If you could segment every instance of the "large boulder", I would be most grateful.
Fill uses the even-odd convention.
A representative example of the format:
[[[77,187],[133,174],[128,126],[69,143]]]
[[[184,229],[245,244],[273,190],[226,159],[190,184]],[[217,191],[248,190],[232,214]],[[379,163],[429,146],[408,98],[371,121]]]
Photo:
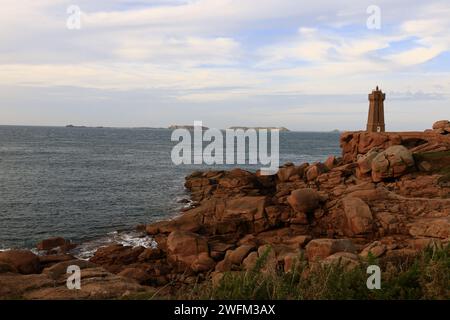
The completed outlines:
[[[216,212],[219,220],[225,220],[239,218],[248,221],[253,221],[261,218],[264,214],[264,209],[268,199],[264,196],[246,196],[227,200],[223,209],[223,211],[218,209]]]
[[[211,258],[207,252],[201,252],[197,257],[191,265],[191,269],[195,272],[199,273],[200,272],[206,272],[214,269],[215,265],[216,265],[215,261]]]
[[[316,163],[314,164],[313,164],[306,169],[306,177],[307,181],[311,181],[316,179],[319,175],[327,171],[328,170],[326,166],[324,164],[320,163]]]
[[[372,169],[372,178],[374,182],[379,182],[385,179],[394,178],[400,177],[407,172],[410,168],[414,167],[415,163],[412,152],[405,147],[401,145],[396,145],[388,148],[382,152],[377,155],[372,161],[371,167]]]
[[[33,254],[31,251],[25,250],[10,250],[6,251],[0,252],[0,263],[10,266],[12,270],[16,270],[22,274],[32,274],[39,273],[41,270],[40,261],[37,255]]]
[[[340,252],[346,252],[355,253],[356,249],[351,240],[347,239],[315,239],[310,241],[306,247],[306,255],[308,260],[312,261],[317,260],[324,259],[335,253]]]
[[[227,260],[232,264],[236,265],[240,265],[250,252],[254,250],[256,248],[252,245],[244,244],[234,250],[231,250],[227,251],[225,258]]]
[[[339,162],[337,158],[334,156],[332,155],[328,157],[324,163],[324,166],[329,170],[330,170],[337,166],[338,162]]]
[[[448,120],[442,120],[435,122],[432,127],[434,130],[445,129],[450,127],[450,121]]]
[[[303,188],[295,190],[287,197],[287,201],[292,208],[295,212],[310,213],[312,212],[320,206],[321,196],[316,190],[308,188]]]
[[[209,250],[207,240],[203,237],[197,234],[191,232],[183,231],[173,231],[169,236],[167,240],[167,246],[169,258],[173,261],[178,262],[185,267],[189,267],[198,259],[200,254],[205,253],[209,254]]]
[[[338,265],[342,266],[345,270],[349,271],[359,266],[359,260],[357,255],[353,253],[347,252],[338,252],[329,256],[322,261],[322,265],[329,265],[327,266],[335,265],[333,266]]]
[[[371,232],[373,227],[373,219],[371,211],[367,204],[359,198],[348,196],[342,199],[342,205],[344,213],[345,221],[345,226],[344,231],[347,236],[353,236],[366,234]]]
[[[209,230],[218,234],[233,234],[253,232],[261,232],[269,228],[269,222],[266,217],[265,208],[268,202],[268,198],[265,196],[244,196],[242,197],[227,199],[224,201],[218,201],[214,210],[207,215],[204,220],[204,225],[208,226]]]
[[[143,252],[145,248],[140,246],[136,247],[126,246],[119,244],[116,244],[105,247],[102,247],[97,250],[95,254],[90,260],[93,263],[101,265],[111,272],[115,272],[122,268],[122,266],[130,264],[137,262],[139,257]]]
[[[375,157],[380,153],[381,149],[377,148],[373,148],[367,153],[363,155],[359,155],[358,158],[357,162],[358,166],[358,169],[361,174],[365,174],[370,172],[372,169],[372,162]]]
[[[64,238],[60,237],[56,237],[52,238],[46,239],[38,243],[36,247],[39,250],[49,250],[62,246],[66,245],[66,241]]]
[[[254,251],[253,250],[242,262],[243,269],[249,271],[255,268],[258,258],[258,252]]]
[[[278,180],[281,182],[285,182],[289,181],[292,177],[296,176],[301,177],[303,176],[305,170],[305,166],[296,166],[292,164],[287,164],[278,169],[277,176]]]

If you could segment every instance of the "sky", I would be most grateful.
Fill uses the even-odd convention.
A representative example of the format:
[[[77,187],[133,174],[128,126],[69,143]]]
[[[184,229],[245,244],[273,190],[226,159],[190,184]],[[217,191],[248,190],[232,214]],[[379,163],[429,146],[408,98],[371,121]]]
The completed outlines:
[[[367,121],[368,95],[377,85],[386,93],[385,109],[386,129],[391,131],[426,130],[437,120],[450,119],[450,2],[431,0],[345,0],[339,1],[259,0],[1,0],[0,8],[0,125],[73,125],[131,127],[166,127],[172,124],[191,124],[199,120],[207,127],[225,128],[232,126],[282,126],[301,131],[355,130],[364,129]],[[71,6],[81,9],[79,29],[75,27],[76,13]]]

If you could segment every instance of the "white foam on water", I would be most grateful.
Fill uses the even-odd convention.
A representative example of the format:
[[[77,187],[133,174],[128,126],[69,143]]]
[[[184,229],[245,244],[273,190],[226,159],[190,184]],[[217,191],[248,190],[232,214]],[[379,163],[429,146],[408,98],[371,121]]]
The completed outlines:
[[[125,246],[137,247],[141,246],[145,248],[157,248],[157,242],[153,238],[146,235],[142,233],[136,231],[122,232],[115,231],[109,233],[104,237],[89,241],[83,243],[77,246],[71,253],[77,258],[81,259],[86,260],[92,257],[99,248],[115,244],[121,244]]]

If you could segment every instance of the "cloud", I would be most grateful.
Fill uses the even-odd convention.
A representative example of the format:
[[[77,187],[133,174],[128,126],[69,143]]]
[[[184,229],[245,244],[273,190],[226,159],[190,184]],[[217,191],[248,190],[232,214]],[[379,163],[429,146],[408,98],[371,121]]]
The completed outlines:
[[[237,104],[241,111],[251,107],[250,102],[261,104],[261,96],[274,101],[271,105],[273,113],[300,94],[333,95],[342,100],[339,94],[359,95],[364,103],[368,91],[377,84],[393,92],[423,92],[423,101],[432,100],[434,94],[447,97],[450,92],[450,64],[440,59],[450,51],[450,27],[448,2],[435,0],[426,3],[416,0],[378,1],[382,15],[382,27],[379,31],[366,29],[367,7],[372,1],[348,0],[340,1],[248,0],[169,0],[120,0],[96,2],[87,0],[57,0],[53,1],[7,0],[2,2],[0,14],[0,86],[14,86],[18,88],[40,87],[44,91],[63,86],[105,91],[130,92],[137,90],[155,90],[176,105],[193,107],[198,104],[224,107],[228,104]],[[66,8],[73,3],[83,10],[82,30],[71,31],[66,28]],[[317,106],[307,106],[327,114],[332,104],[318,99]],[[432,60],[441,65],[439,70],[428,69],[427,64]],[[71,97],[69,88],[62,93]],[[287,122],[289,114],[280,114]],[[0,118],[4,111],[0,106]],[[17,102],[23,98],[18,94]]]

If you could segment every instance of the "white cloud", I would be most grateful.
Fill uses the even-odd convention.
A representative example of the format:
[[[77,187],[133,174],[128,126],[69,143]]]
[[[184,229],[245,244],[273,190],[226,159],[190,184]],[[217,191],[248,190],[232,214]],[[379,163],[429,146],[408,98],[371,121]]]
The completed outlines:
[[[18,86],[31,85],[45,87],[68,86],[99,89],[129,90],[142,89],[160,90],[180,103],[231,102],[258,96],[287,96],[301,93],[322,95],[344,93],[365,95],[376,83],[395,91],[415,91],[422,89],[429,92],[450,93],[450,70],[433,71],[416,69],[425,63],[450,50],[450,37],[449,6],[445,2],[435,1],[424,3],[417,0],[378,1],[382,11],[382,30],[365,30],[367,14],[366,9],[373,1],[347,0],[343,1],[251,0],[225,0],[167,1],[144,0],[137,2],[130,0],[96,2],[85,0],[75,1],[84,12],[81,31],[70,31],[65,28],[66,7],[74,1],[64,0],[7,0],[2,2],[0,13],[0,86]],[[394,45],[403,41],[409,42],[407,47]]]

